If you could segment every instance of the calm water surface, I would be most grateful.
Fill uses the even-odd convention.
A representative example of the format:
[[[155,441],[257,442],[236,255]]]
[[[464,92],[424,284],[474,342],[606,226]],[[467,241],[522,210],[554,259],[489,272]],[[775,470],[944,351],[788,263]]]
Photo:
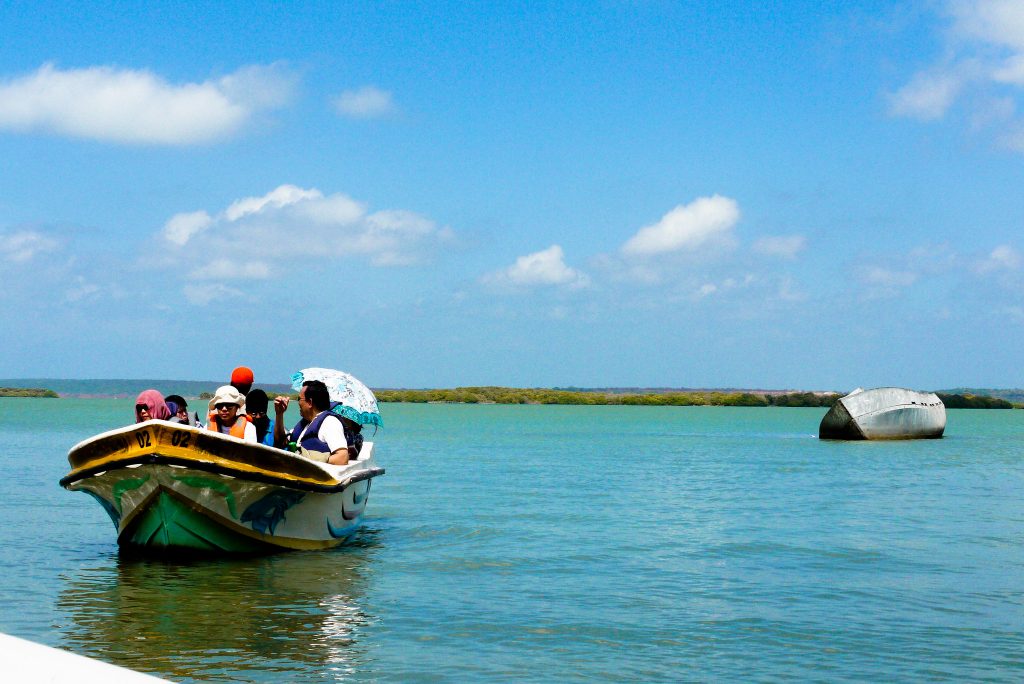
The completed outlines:
[[[59,489],[69,446],[124,421],[132,413],[131,401],[0,399],[0,573],[0,630],[179,681],[431,681],[930,680],[1019,681],[1024,679],[1024,411],[951,411],[943,440],[890,443],[831,443],[814,437],[823,409],[385,405],[378,457],[388,474],[375,482],[364,528],[353,545],[328,552],[295,552],[249,559],[169,562],[119,556],[112,524],[91,498]]]

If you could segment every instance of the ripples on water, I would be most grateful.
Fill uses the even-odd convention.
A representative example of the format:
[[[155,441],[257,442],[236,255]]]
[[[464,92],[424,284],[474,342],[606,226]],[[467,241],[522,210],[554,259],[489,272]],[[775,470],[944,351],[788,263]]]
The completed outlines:
[[[89,498],[59,490],[68,446],[131,413],[130,402],[60,400],[67,424],[38,440],[52,402],[0,399],[0,456],[8,476],[2,487],[0,630],[178,680],[327,681],[566,680],[1020,680],[1024,669],[1024,522],[1023,411],[950,411],[947,438],[935,442],[835,443],[815,439],[820,410],[786,409],[385,405],[388,428],[377,439],[388,474],[374,484],[366,525],[354,545],[330,552],[281,554],[256,558],[171,562],[118,555],[110,522]]]

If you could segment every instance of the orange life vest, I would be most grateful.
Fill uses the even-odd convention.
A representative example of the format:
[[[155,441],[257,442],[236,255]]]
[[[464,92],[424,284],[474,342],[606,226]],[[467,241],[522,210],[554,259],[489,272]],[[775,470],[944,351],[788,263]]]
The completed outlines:
[[[247,416],[238,416],[230,429],[228,434],[239,439],[244,439],[246,426],[248,423]],[[207,427],[210,431],[220,432],[220,424],[215,414],[210,414],[210,418]]]
[[[215,410],[208,413],[208,418],[207,425],[215,423],[219,413]],[[238,413],[236,417],[245,418],[249,422],[253,422],[252,418],[249,414]]]

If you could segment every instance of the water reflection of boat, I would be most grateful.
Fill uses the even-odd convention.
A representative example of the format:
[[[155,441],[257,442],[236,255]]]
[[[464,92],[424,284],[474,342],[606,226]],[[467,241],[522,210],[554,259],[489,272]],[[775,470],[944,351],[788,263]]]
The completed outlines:
[[[823,418],[819,428],[819,438],[824,439],[862,440],[867,439],[910,439],[942,437],[946,422],[945,406],[936,394],[899,388],[887,387],[867,390],[858,389],[839,399]]]
[[[67,456],[73,470],[59,482],[67,489],[87,492],[100,503],[116,526],[119,545],[154,550],[187,550],[209,552],[255,552],[286,549],[321,549],[335,546],[352,537],[361,525],[372,478],[385,473],[373,461],[374,444],[365,442],[356,461],[340,466],[321,463],[278,449],[245,442],[230,436],[165,421],[153,420],[100,434],[73,447]]]
[[[316,554],[278,554],[242,559],[223,558],[163,561],[122,554],[100,558],[97,566],[78,569],[67,575],[55,603],[60,619],[61,645],[78,653],[174,680],[251,681],[336,681],[366,668],[370,659],[364,633],[376,621],[365,605],[374,549],[371,529],[356,541],[342,550]]]

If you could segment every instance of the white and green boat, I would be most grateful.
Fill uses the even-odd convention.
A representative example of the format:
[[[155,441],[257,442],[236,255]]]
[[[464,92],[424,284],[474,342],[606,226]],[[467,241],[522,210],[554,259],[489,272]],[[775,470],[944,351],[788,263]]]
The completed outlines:
[[[67,455],[73,470],[59,482],[65,489],[87,492],[105,509],[116,529],[120,546],[170,552],[254,553],[288,549],[326,549],[343,543],[356,533],[362,522],[372,479],[385,472],[374,464],[374,443],[365,441],[356,460],[342,466],[313,461],[299,455],[206,430],[161,420],[153,420],[99,434],[74,446]]]

